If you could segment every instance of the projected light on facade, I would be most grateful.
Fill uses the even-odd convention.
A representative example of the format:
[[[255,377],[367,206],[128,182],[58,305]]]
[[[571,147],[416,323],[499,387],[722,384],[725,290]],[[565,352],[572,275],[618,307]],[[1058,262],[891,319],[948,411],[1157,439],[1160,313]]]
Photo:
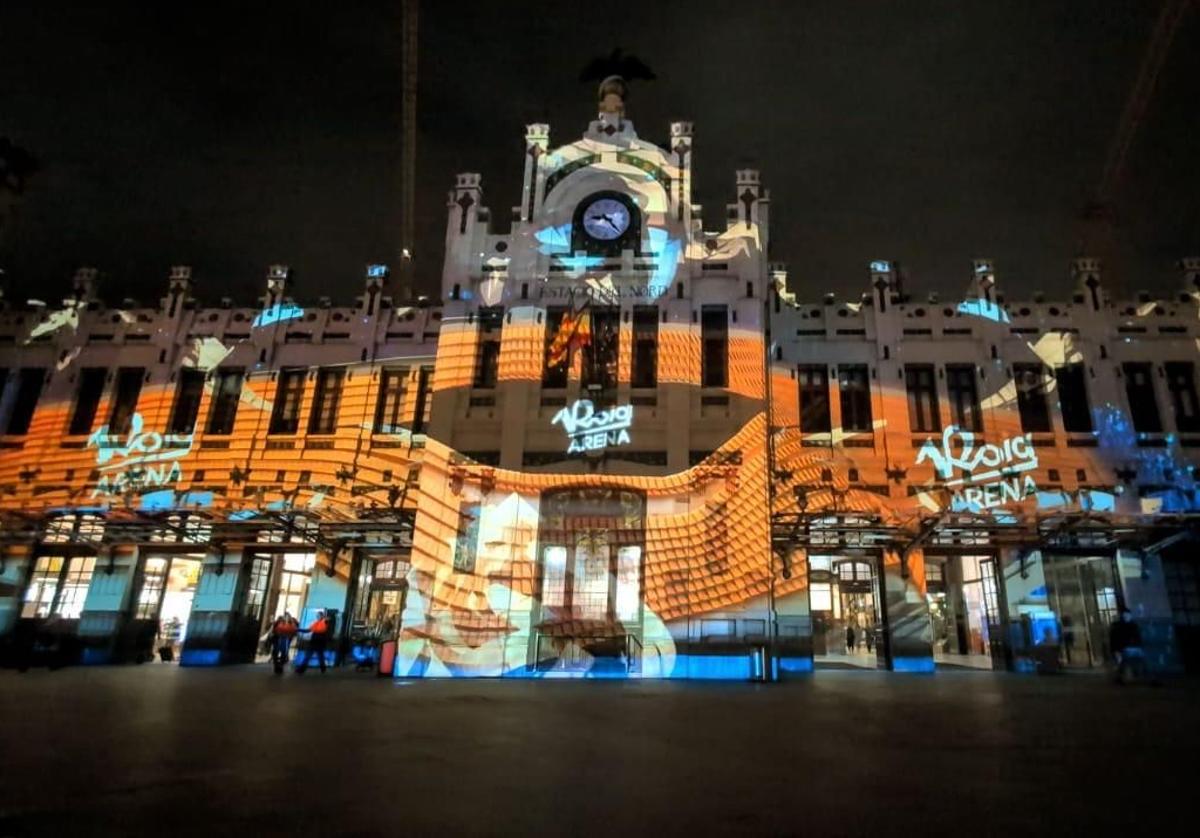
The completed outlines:
[[[633,421],[633,406],[623,405],[597,412],[592,400],[582,399],[556,413],[550,424],[561,424],[568,437],[567,453],[581,453],[629,444],[631,440],[629,432]]]
[[[182,471],[179,462],[191,452],[193,435],[165,434],[155,431],[144,431],[144,419],[140,413],[134,413],[131,420],[129,433],[123,437],[110,434],[107,425],[100,426],[87,440],[87,448],[96,450],[96,465],[101,477],[90,494],[92,498],[121,494],[127,489],[170,485],[181,479]]]

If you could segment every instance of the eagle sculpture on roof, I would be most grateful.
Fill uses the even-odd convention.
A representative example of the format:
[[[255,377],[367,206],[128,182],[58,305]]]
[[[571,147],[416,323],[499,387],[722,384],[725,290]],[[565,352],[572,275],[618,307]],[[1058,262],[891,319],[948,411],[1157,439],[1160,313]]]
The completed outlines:
[[[593,58],[583,69],[580,76],[580,82],[603,81],[614,75],[627,81],[642,80],[653,80],[657,77],[650,68],[636,56],[624,54],[619,46],[607,56]]]

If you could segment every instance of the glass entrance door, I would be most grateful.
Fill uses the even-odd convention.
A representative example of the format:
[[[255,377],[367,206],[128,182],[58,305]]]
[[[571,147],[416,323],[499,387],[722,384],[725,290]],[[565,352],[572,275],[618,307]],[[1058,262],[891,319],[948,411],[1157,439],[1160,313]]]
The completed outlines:
[[[926,597],[930,610],[934,660],[941,666],[991,670],[997,660],[1003,660],[1002,648],[1004,632],[995,558],[988,555],[926,555]]]
[[[240,655],[248,661],[261,657],[265,659],[268,655],[259,655],[260,647],[259,639],[268,629],[276,617],[287,611],[298,621],[302,621],[310,581],[315,562],[315,554],[308,552],[288,552],[276,554],[255,554],[251,556],[245,579],[242,605],[234,643]]]
[[[137,654],[149,657],[151,649],[147,644],[151,639],[155,650],[170,649],[170,654],[159,654],[159,660],[176,660],[187,635],[187,626],[201,570],[203,554],[187,554],[174,556],[148,556],[143,564],[142,583],[139,591],[134,617],[139,633]]]
[[[636,620],[640,606],[641,546],[623,545],[613,551],[607,531],[588,530],[577,533],[573,545],[548,545],[543,548],[543,572],[542,595],[543,617],[554,620],[608,622]]]
[[[1108,629],[1117,616],[1117,584],[1113,556],[1070,556],[1050,554],[1046,556],[1045,573],[1051,608],[1058,614],[1061,630],[1061,664],[1073,668],[1090,668],[1103,666],[1109,657]]]
[[[539,606],[531,650],[532,660],[541,669],[590,671],[600,666],[622,666],[626,672],[637,671],[640,657],[629,650],[640,648],[642,629],[642,602],[644,498],[634,492],[612,489],[574,489],[545,494],[541,503]]]
[[[810,581],[810,607],[813,615],[814,635],[814,663],[820,668],[855,668],[874,669],[880,666],[878,588],[873,558],[823,555],[811,555],[808,560]]]

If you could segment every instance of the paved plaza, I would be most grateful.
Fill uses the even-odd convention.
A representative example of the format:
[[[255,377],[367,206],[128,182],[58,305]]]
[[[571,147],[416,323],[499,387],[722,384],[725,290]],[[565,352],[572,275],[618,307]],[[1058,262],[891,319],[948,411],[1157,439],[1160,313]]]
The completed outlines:
[[[1097,676],[1038,677],[972,672],[914,676],[835,670],[787,684],[631,682],[393,681],[347,670],[274,678],[263,668],[186,669],[158,665],[0,673],[1,835],[140,834],[173,835],[485,835],[864,834],[1064,834],[1176,825],[1181,812],[1194,806],[1195,757],[1200,740],[1195,683],[1121,688]]]

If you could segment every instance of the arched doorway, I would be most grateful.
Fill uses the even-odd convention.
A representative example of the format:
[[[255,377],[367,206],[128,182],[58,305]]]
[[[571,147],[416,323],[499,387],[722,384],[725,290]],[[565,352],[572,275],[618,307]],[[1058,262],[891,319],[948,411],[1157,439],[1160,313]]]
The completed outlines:
[[[882,631],[880,595],[875,556],[855,556],[814,554],[809,556],[809,590],[814,636],[814,664],[820,668],[874,669],[880,666],[879,645]]]
[[[575,488],[543,493],[540,508],[537,608],[531,642],[534,667],[541,672],[630,674],[640,670],[643,604],[645,497],[639,492],[615,488]]]

